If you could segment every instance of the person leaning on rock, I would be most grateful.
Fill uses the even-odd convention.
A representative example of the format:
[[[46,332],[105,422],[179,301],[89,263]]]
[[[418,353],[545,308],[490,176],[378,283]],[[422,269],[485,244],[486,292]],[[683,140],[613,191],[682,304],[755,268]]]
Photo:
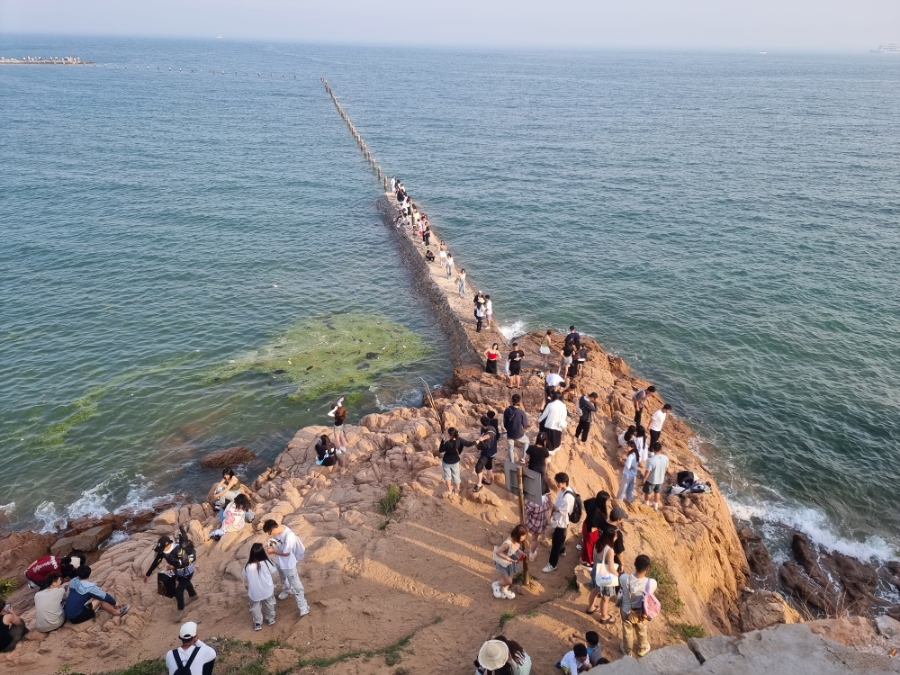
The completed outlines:
[[[169,675],[212,675],[215,661],[217,655],[216,651],[198,639],[196,622],[187,622],[182,625],[179,631],[180,647],[167,652],[165,660]]]

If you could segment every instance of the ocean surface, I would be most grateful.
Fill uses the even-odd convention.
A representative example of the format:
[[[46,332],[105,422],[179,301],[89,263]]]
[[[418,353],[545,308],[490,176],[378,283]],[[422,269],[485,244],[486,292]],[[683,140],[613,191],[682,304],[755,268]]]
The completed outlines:
[[[895,558],[900,548],[900,290],[900,58],[883,55],[493,52],[303,46],[282,43],[0,37],[2,56],[73,54],[99,63],[96,67],[0,66],[0,239],[0,433],[5,471],[0,472],[0,503],[8,525],[48,527],[56,520],[142,503],[158,494],[204,490],[217,476],[195,465],[202,452],[244,443],[261,457],[242,470],[250,476],[278,454],[297,427],[320,421],[344,385],[309,396],[266,368],[215,381],[208,373],[274,343],[297,323],[350,312],[367,329],[389,320],[420,336],[427,351],[356,387],[350,418],[421,397],[421,376],[434,385],[451,372],[446,347],[427,307],[417,297],[373,205],[381,190],[318,81],[326,76],[381,166],[400,177],[478,286],[490,293],[507,332],[577,325],[648,378],[701,435],[697,449],[713,468],[734,512],[771,535],[791,526],[832,548],[863,558]]]

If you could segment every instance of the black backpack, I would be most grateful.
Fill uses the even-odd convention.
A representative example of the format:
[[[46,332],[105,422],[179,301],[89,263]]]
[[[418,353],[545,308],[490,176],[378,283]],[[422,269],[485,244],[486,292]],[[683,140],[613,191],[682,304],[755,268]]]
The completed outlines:
[[[195,645],[194,650],[186,663],[182,662],[177,649],[172,651],[177,667],[173,673],[173,675],[192,675],[191,670],[191,666],[193,662],[200,650],[199,646]]]
[[[574,497],[574,504],[572,512],[569,516],[569,522],[576,524],[580,522],[584,514],[584,505],[581,496],[570,489],[568,490]]]
[[[180,557],[185,568],[192,564],[196,561],[196,551],[194,543],[189,538],[183,525],[179,525],[179,532],[178,543],[181,548]]]

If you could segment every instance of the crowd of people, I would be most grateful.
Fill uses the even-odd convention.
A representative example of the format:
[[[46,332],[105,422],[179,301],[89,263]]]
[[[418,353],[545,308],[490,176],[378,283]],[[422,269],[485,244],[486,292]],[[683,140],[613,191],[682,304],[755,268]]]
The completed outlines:
[[[490,483],[500,436],[506,435],[507,459],[539,474],[541,485],[541,503],[525,502],[525,522],[516,526],[492,554],[498,578],[490,584],[495,599],[513,599],[515,595],[511,588],[524,560],[535,561],[541,539],[549,533],[550,548],[543,574],[556,573],[566,552],[566,543],[571,525],[580,527],[578,564],[590,571],[591,587],[586,612],[602,624],[611,625],[621,621],[621,651],[641,657],[649,651],[648,625],[660,610],[655,594],[657,582],[649,576],[652,561],[642,553],[627,561],[622,524],[629,518],[625,506],[634,502],[635,485],[640,485],[643,505],[659,510],[669,462],[661,435],[672,406],[666,403],[652,414],[646,428],[642,425],[643,415],[657,389],[653,385],[633,393],[634,423],[619,435],[618,442],[625,455],[617,495],[602,491],[582,502],[571,486],[571,476],[561,471],[549,476],[548,466],[568,435],[579,444],[587,444],[594,415],[598,412],[599,393],[579,390],[579,381],[591,353],[573,324],[559,345],[552,330],[546,332],[538,350],[540,375],[544,380],[544,402],[535,412],[537,430],[532,444],[530,437],[531,423],[520,393],[512,393],[509,405],[498,418],[494,411],[486,411],[480,420],[480,430],[470,439],[464,438],[456,427],[447,429],[438,449],[448,497],[462,494],[461,456],[470,447],[477,453],[471,490],[477,492]],[[475,665],[479,673],[528,673],[530,662],[526,668],[521,646],[498,636],[484,644]],[[483,351],[485,373],[505,379],[508,390],[522,389],[522,367],[526,354],[517,341],[512,343],[505,356],[498,341]],[[602,653],[598,634],[592,631],[561,658],[557,666],[571,675],[601,663]],[[401,211],[397,224],[412,227],[414,236],[422,231],[417,210],[400,182],[391,181]],[[492,325],[491,297],[478,291],[473,296],[476,333]],[[438,251],[439,263],[452,278],[452,261],[442,239]],[[470,291],[464,268],[457,273],[458,295],[466,299]],[[425,259],[430,263],[436,259],[425,241]],[[573,433],[567,430],[573,411],[577,421]],[[505,363],[505,372],[499,372],[498,364]]]

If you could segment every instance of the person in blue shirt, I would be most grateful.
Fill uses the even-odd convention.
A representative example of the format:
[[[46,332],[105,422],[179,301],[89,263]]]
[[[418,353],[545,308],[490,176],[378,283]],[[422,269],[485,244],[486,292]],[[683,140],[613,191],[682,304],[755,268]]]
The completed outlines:
[[[102,609],[114,616],[124,616],[130,609],[129,605],[118,606],[114,598],[101,589],[97,584],[88,580],[91,574],[91,567],[82,564],[76,571],[76,575],[70,583],[68,596],[64,608],[64,612],[70,623],[77,624],[95,618],[97,609]]]

